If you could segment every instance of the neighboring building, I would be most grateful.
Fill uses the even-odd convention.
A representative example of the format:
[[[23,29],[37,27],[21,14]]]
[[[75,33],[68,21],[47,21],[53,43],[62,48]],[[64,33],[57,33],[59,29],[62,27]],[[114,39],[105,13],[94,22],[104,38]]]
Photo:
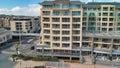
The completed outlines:
[[[112,2],[90,2],[86,4],[79,1],[63,0],[56,0],[52,1],[45,1],[39,4],[43,6],[40,13],[41,15],[41,39],[40,41],[42,45],[46,45],[50,47],[50,48],[43,49],[45,50],[44,56],[45,55],[49,55],[61,57],[67,57],[78,58],[80,57],[81,53],[84,55],[90,55],[94,50],[94,53],[99,54],[100,56],[104,55],[115,54],[118,56],[120,56],[120,36],[119,38],[120,33],[113,33],[119,31],[120,31],[120,3]],[[43,52],[41,49],[42,48],[38,48],[37,47],[38,51]],[[100,33],[96,33],[96,31],[98,32]],[[102,32],[104,33],[101,33]],[[109,33],[110,32],[112,33]]]
[[[40,29],[39,25],[40,23],[39,18],[35,18],[21,17],[15,17],[11,19],[10,22],[10,30],[15,33],[20,33],[18,32],[27,33],[33,33],[37,32],[37,29]]]
[[[6,46],[7,43],[11,42],[12,38],[12,32],[2,28],[0,28],[0,48]]]
[[[15,26],[16,24],[16,22],[21,22],[21,23],[22,27],[21,25],[22,29],[21,31],[25,33],[40,33],[40,18],[39,17],[29,16],[21,16],[7,15],[0,15],[0,25],[1,27],[6,29],[9,30],[13,31],[14,32],[19,32],[17,27]],[[17,24],[17,26],[18,26],[18,25]]]

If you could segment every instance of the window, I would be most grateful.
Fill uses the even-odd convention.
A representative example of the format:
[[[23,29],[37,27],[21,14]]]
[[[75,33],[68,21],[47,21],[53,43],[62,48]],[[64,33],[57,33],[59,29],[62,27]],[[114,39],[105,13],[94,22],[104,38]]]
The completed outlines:
[[[84,7],[83,10],[86,11],[87,11],[87,7]]]
[[[44,42],[45,44],[50,45],[50,42]]]
[[[102,21],[108,21],[108,18],[102,18]]]
[[[64,43],[63,42],[62,47],[69,47],[70,45],[71,44]]]
[[[62,4],[62,8],[69,8],[69,4]]]
[[[60,28],[60,24],[54,24],[53,23],[52,28]]]
[[[83,22],[82,25],[85,26],[86,26],[86,22]]]
[[[87,16],[87,13],[85,12],[84,11],[83,16]]]
[[[101,21],[101,18],[98,18],[98,21]]]
[[[80,30],[73,30],[73,34],[80,34]]]
[[[50,11],[43,11],[43,15],[50,15]]]
[[[50,22],[50,18],[44,17],[43,20],[45,22]]]
[[[60,41],[60,37],[53,37],[53,40],[56,41]]]
[[[80,7],[80,5],[76,4],[72,4],[71,3],[70,8],[75,9],[81,8]]]
[[[58,10],[54,11],[53,10],[53,15],[58,16],[60,15],[60,11],[56,11]]]
[[[80,18],[73,18],[73,20],[71,21],[76,22],[80,22]]]
[[[102,23],[102,26],[107,26],[107,23]]]
[[[95,13],[91,13],[93,12],[89,13],[89,16],[95,16]]]
[[[50,30],[44,30],[44,33],[50,33]]]
[[[53,46],[56,47],[60,47],[60,43],[53,43]]]
[[[95,17],[91,17],[90,16],[89,21],[96,21],[96,18]]]
[[[50,36],[45,35],[44,38],[46,39],[50,39]]]
[[[87,18],[85,17],[83,17],[83,21],[87,21]]]
[[[102,28],[102,31],[107,31],[107,28]]]
[[[70,28],[70,25],[68,24],[62,24],[62,28]]]
[[[45,29],[46,28],[50,28],[50,24],[44,24]]]
[[[113,28],[109,28],[109,31],[113,31]]]
[[[60,4],[56,4],[55,3],[54,8],[58,8],[56,9],[60,8]]]
[[[114,21],[114,18],[109,18],[109,21]]]
[[[43,8],[52,8],[52,5],[43,5]]]
[[[114,16],[114,13],[110,13],[110,16]]]
[[[70,39],[70,37],[62,37],[62,41],[69,41]]]
[[[80,28],[80,24],[73,24],[73,28]]]
[[[103,13],[103,16],[108,16],[108,13]]]
[[[70,22],[70,18],[62,18],[62,22]]]
[[[110,7],[110,11],[114,11],[114,7]]]
[[[113,26],[113,23],[109,23],[109,26]]]
[[[62,31],[62,35],[69,35],[70,33],[70,31],[64,30]]]
[[[103,7],[103,11],[108,11],[108,7]]]
[[[71,15],[69,14],[71,13],[67,10],[63,10],[65,11],[62,11],[62,15],[65,16]]]
[[[74,16],[80,16],[80,11],[73,11],[72,14]]]
[[[52,18],[52,22],[60,22],[60,18]]]
[[[80,37],[78,36],[73,36],[72,39],[73,37],[73,41],[80,41]]]
[[[101,13],[99,13],[98,16],[101,16]]]
[[[53,34],[60,34],[60,31],[56,30],[53,30]]]

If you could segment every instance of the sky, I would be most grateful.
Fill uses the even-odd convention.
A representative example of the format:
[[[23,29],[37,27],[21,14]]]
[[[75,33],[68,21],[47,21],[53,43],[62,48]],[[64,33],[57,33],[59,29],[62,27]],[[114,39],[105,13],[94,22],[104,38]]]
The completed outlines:
[[[43,0],[0,0],[0,14],[16,15],[20,15],[35,16],[39,16],[40,15],[40,11],[41,5],[37,4],[44,1],[45,0]],[[96,0],[94,1],[101,2],[111,2],[115,1],[116,2],[120,2],[120,0]],[[79,0],[82,2],[87,2],[85,3],[90,2],[93,0]]]

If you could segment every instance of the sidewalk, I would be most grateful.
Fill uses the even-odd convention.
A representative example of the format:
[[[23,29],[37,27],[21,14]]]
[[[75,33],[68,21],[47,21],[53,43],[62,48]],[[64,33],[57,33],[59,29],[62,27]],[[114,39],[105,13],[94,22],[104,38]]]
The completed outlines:
[[[20,62],[13,67],[16,68],[31,68],[35,66],[39,66],[44,65],[44,62],[40,62],[32,61],[21,61],[21,64]],[[81,64],[77,63],[69,63],[71,68],[94,68],[94,65]],[[99,65],[95,65],[95,68],[115,68],[117,67],[107,66]]]

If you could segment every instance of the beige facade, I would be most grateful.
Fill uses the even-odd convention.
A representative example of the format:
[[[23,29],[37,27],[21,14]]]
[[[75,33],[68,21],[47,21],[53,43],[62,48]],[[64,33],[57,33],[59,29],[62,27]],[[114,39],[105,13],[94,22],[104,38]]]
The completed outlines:
[[[120,14],[120,3],[107,3],[91,2],[86,4],[79,1],[61,0],[56,0],[52,1],[45,1],[39,4],[43,6],[40,11],[41,17],[41,37],[40,42],[42,45],[46,45],[51,47],[49,48],[44,50],[46,55],[62,56],[63,57],[69,56],[75,58],[75,57],[79,58],[81,54],[85,55],[89,55],[95,53],[95,54],[99,54],[100,56],[104,55],[108,55],[112,54],[115,55],[115,54],[120,56],[120,39],[119,35],[120,33],[117,31],[120,31],[120,22],[119,18]],[[41,50],[41,48],[37,47],[38,51],[43,53]],[[117,32],[119,33],[114,33]]]
[[[51,48],[56,49],[71,50],[74,44],[78,44],[75,46],[80,47],[82,39],[82,11],[83,13],[82,9],[73,9],[67,8],[63,9],[51,8],[49,10],[45,8],[42,8],[41,11],[41,25],[42,31],[41,29],[42,34],[41,32],[42,36],[42,44],[45,44],[50,45]],[[76,15],[73,13],[78,12],[79,14],[80,15]],[[78,32],[77,34],[74,32]]]
[[[18,32],[27,33],[31,33],[35,32],[35,31],[39,26],[39,22],[40,24],[39,19],[35,20],[35,18],[12,18],[14,19],[10,20],[10,30],[15,33],[20,33]]]

